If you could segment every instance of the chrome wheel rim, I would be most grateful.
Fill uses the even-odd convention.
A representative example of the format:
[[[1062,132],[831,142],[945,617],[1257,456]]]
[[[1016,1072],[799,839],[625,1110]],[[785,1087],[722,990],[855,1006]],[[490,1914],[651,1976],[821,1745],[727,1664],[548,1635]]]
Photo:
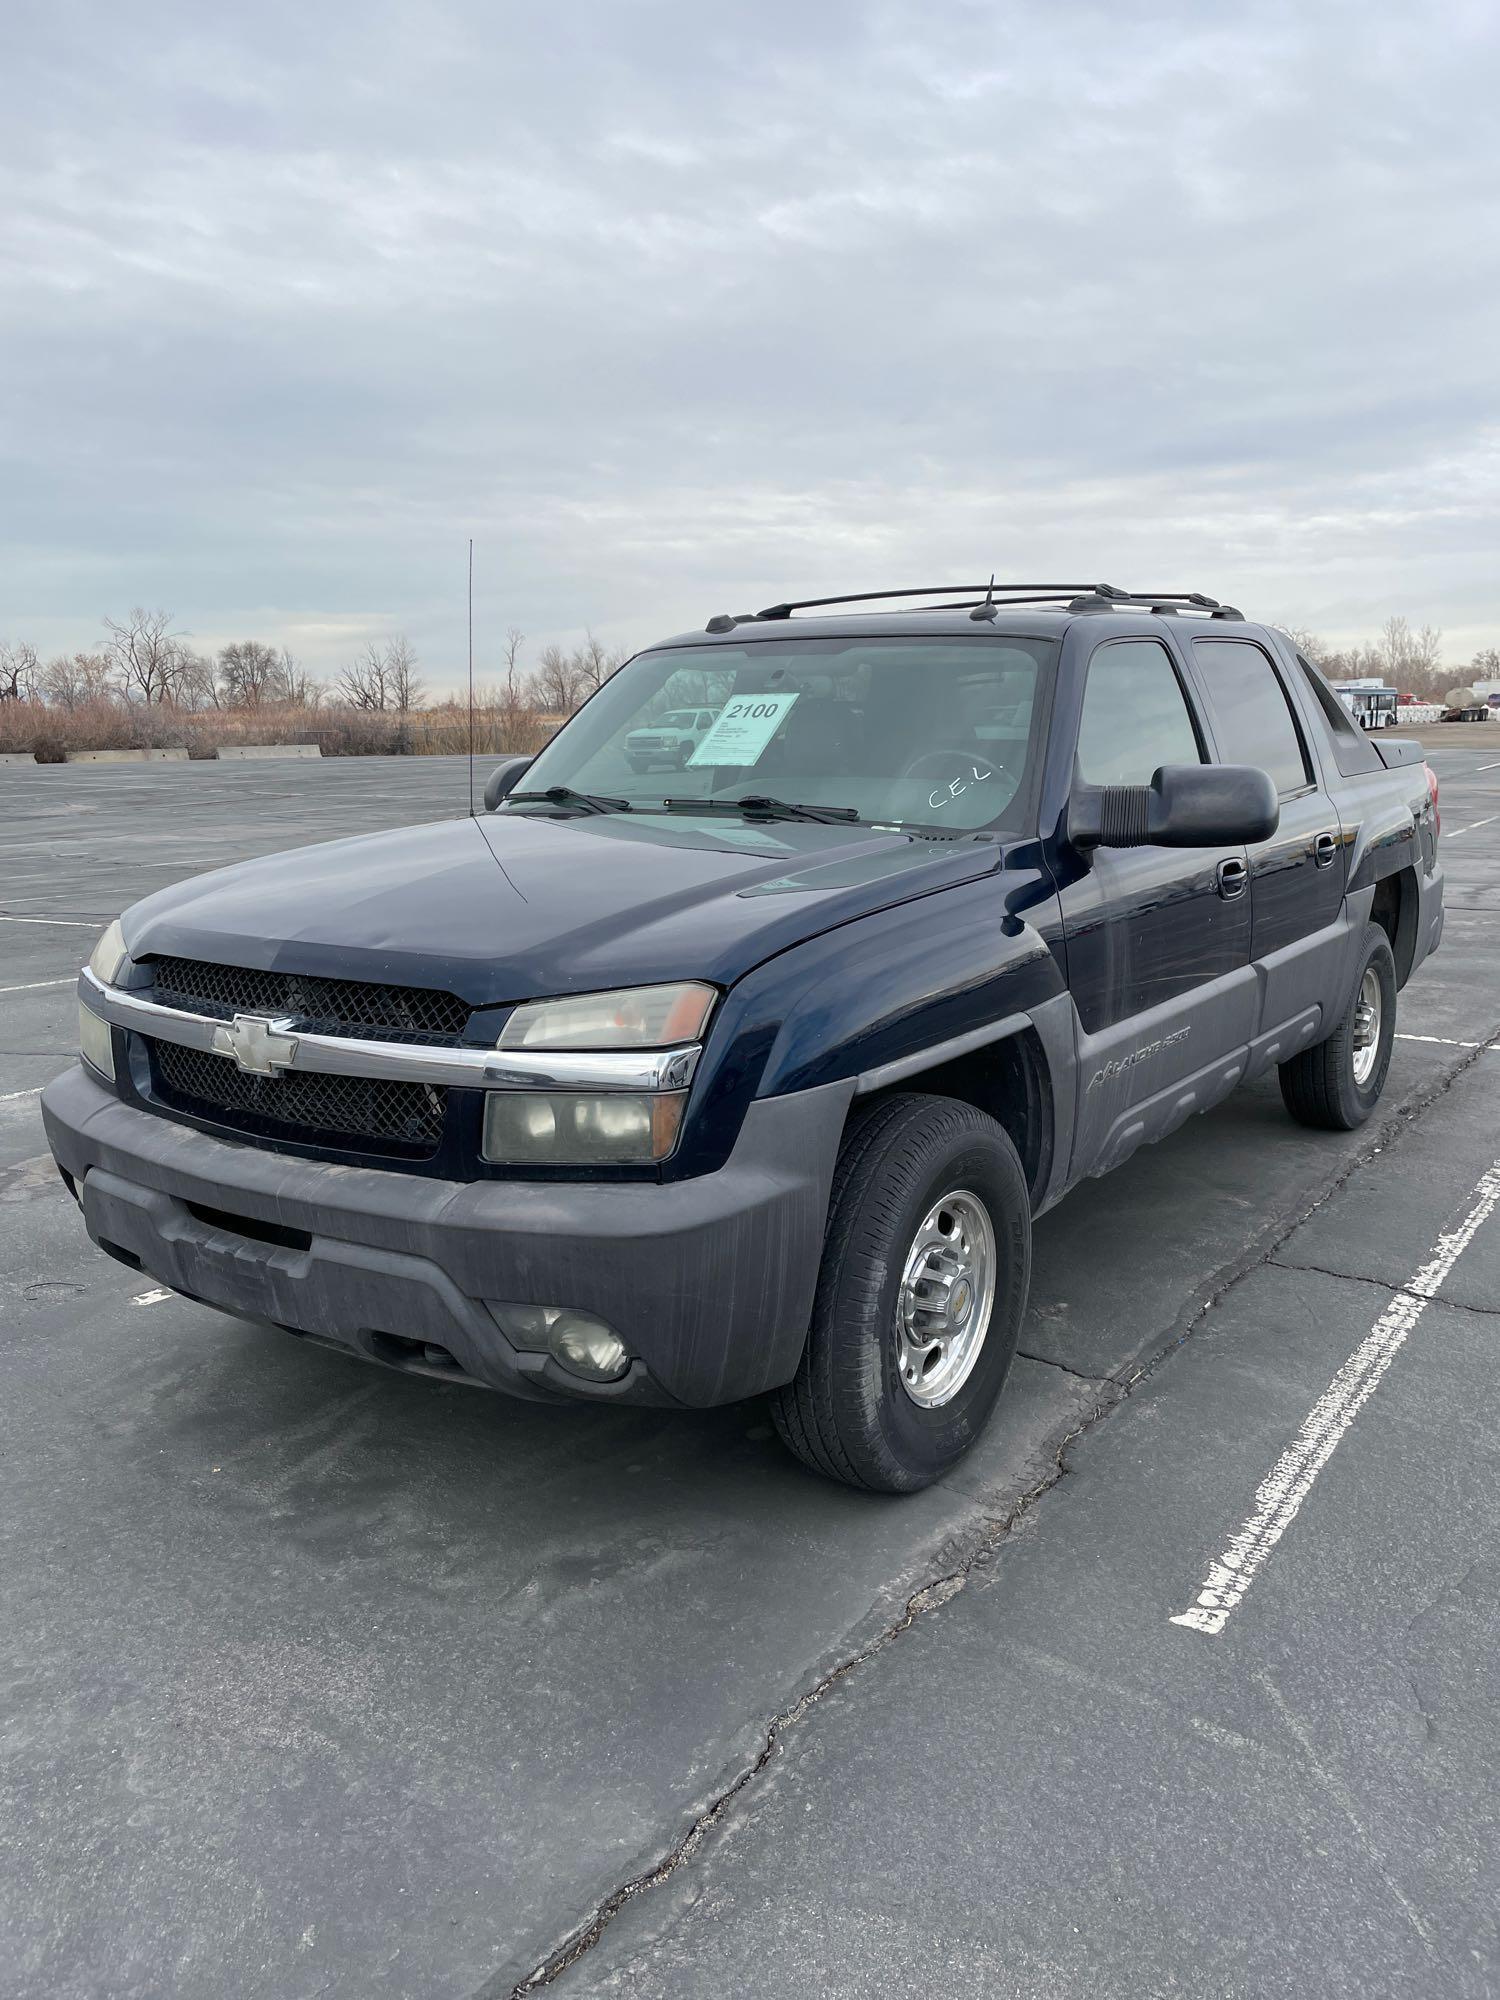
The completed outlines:
[[[1373,966],[1365,971],[1355,1005],[1353,1025],[1353,1073],[1356,1084],[1362,1088],[1368,1083],[1375,1069],[1381,1036],[1382,1006],[1381,986],[1377,972]]]
[[[982,1351],[994,1303],[997,1266],[995,1233],[984,1202],[967,1190],[954,1190],[933,1205],[917,1229],[905,1261],[897,1301],[897,1368],[905,1394],[921,1408],[936,1408],[952,1400],[972,1372]]]

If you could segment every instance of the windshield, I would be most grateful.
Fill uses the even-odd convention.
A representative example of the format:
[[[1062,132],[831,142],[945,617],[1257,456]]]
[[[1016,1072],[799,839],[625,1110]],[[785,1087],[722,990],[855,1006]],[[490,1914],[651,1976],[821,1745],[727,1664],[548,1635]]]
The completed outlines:
[[[623,667],[558,734],[526,772],[518,792],[528,796],[559,786],[637,811],[660,811],[668,797],[679,810],[751,796],[814,806],[849,808],[862,821],[961,831],[1007,823],[1021,799],[1034,758],[1043,680],[1057,649],[1054,640],[986,634],[959,638],[885,637],[761,641],[644,653]],[[649,741],[650,731],[692,730],[687,740]],[[508,810],[546,810],[519,798]]]

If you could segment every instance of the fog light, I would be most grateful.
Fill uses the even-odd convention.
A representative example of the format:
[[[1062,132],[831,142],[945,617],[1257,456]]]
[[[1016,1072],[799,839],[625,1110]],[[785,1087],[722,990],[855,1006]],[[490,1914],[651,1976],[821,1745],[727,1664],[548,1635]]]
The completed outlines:
[[[590,1315],[568,1308],[488,1301],[490,1310],[511,1344],[528,1352],[544,1351],[573,1372],[593,1380],[616,1380],[628,1370],[630,1358],[622,1341],[607,1324]]]
[[[548,1349],[558,1362],[578,1374],[599,1380],[613,1380],[624,1374],[629,1366],[629,1356],[619,1337],[604,1323],[581,1313],[567,1311],[559,1314],[549,1329]]]
[[[81,1056],[90,1066],[112,1082],[115,1078],[111,1030],[110,1025],[80,1002],[79,1011],[79,1040]]]

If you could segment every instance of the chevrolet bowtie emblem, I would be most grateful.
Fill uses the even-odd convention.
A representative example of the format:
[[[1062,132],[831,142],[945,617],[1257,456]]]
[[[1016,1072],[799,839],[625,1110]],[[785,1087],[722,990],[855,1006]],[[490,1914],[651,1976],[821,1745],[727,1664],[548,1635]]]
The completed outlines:
[[[295,1058],[298,1045],[297,1037],[287,1031],[294,1025],[291,1020],[236,1013],[232,1022],[214,1028],[213,1046],[216,1053],[233,1057],[240,1070],[263,1076],[272,1076],[289,1067]]]

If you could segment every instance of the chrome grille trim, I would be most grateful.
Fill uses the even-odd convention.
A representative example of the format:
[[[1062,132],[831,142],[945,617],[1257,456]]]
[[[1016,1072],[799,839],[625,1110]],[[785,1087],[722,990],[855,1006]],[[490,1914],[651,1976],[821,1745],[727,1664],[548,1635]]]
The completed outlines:
[[[657,1051],[550,1051],[449,1048],[308,1033],[291,1026],[285,1036],[292,1046],[276,1070],[395,1080],[472,1089],[564,1089],[653,1092],[684,1089],[691,1083],[702,1049],[698,1043]],[[103,985],[87,968],[79,975],[79,999],[107,1022],[150,1038],[224,1056],[225,1021],[152,1001],[139,992]]]

